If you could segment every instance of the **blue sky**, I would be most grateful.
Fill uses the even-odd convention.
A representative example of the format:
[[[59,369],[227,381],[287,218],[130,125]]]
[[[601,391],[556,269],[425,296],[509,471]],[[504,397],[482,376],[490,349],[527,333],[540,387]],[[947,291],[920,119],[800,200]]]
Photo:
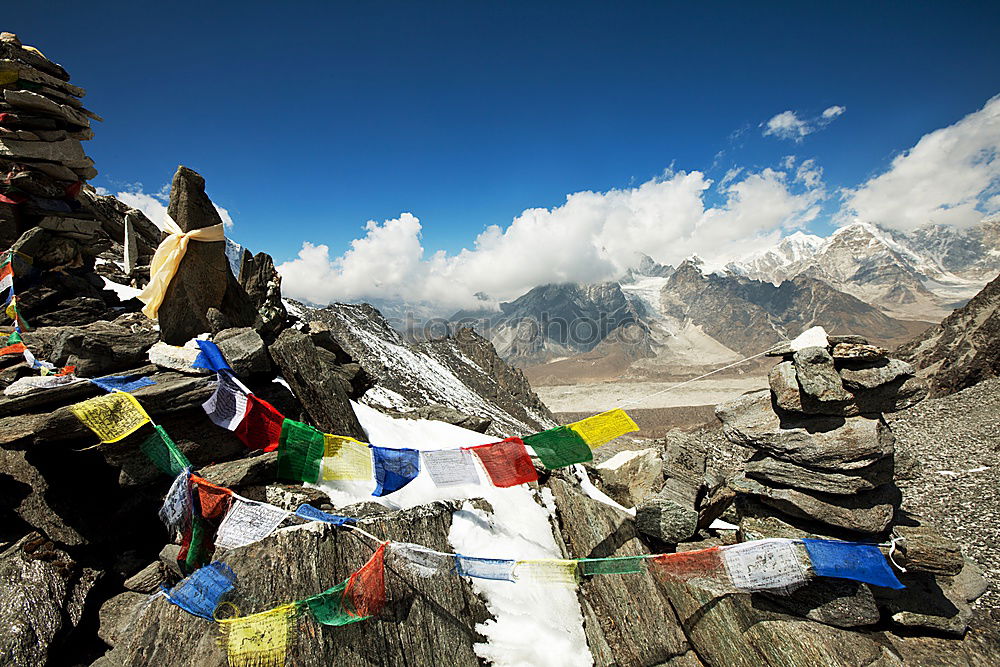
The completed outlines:
[[[633,187],[670,173],[698,171],[717,186],[731,168],[742,168],[744,174],[780,168],[789,154],[820,169],[825,193],[805,227],[824,233],[841,206],[840,188],[854,188],[890,168],[892,159],[932,131],[954,124],[1000,93],[1000,3],[838,3],[836,8],[804,3],[650,3],[577,2],[562,3],[486,2],[105,3],[21,3],[5,10],[4,26],[66,67],[88,91],[87,105],[105,118],[86,147],[101,173],[92,183],[114,192],[138,188],[152,194],[168,183],[177,164],[186,164],[205,175],[211,197],[235,219],[232,237],[281,261],[294,258],[305,241],[328,246],[330,259],[340,256],[368,222],[397,219],[406,211],[418,218],[423,262],[440,249],[452,257],[492,224],[504,229],[527,208],[561,206],[569,193]],[[787,110],[811,132],[797,140],[764,134],[767,121]],[[702,193],[705,206],[724,205],[728,194],[713,186]],[[824,125],[821,113],[840,106],[845,110]]]

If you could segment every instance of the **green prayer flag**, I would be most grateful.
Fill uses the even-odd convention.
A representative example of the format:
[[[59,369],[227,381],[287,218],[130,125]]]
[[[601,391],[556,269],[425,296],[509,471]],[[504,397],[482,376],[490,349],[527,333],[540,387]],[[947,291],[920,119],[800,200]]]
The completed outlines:
[[[154,431],[140,446],[141,450],[161,472],[175,477],[191,465],[189,461],[172,440],[162,426],[154,426]]]
[[[564,467],[576,463],[586,462],[593,459],[592,450],[577,432],[565,426],[563,426],[524,437],[523,442],[532,448],[540,459],[544,466],[551,469]]]
[[[582,575],[596,575],[637,573],[645,570],[645,556],[630,556],[625,557],[582,559],[578,560],[579,570]]]
[[[318,482],[320,475],[321,464],[325,451],[325,438],[323,433],[311,426],[289,419],[285,419],[282,426],[278,450],[278,478],[290,481]]]
[[[7,344],[12,345],[19,342],[23,342],[19,332],[15,331],[10,334],[7,340]]]
[[[364,620],[370,617],[350,613],[348,609],[349,603],[345,596],[345,590],[350,580],[349,579],[319,594],[306,598],[303,602],[308,608],[317,622],[325,625],[340,626]]]
[[[185,562],[186,573],[189,573],[208,563],[208,556],[206,552],[205,536],[206,530],[205,521],[195,513],[192,517],[191,532],[191,539],[188,546],[188,550]]]

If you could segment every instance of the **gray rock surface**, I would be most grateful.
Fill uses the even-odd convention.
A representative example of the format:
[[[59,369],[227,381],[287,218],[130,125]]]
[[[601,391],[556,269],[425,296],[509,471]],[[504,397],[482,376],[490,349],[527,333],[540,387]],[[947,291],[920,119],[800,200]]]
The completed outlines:
[[[739,396],[716,407],[716,415],[722,422],[725,435],[735,442],[767,453],[777,458],[823,470],[856,470],[864,468],[893,453],[894,437],[882,420],[865,417],[806,417],[789,413],[780,416],[773,411],[769,390],[760,390]]]
[[[605,492],[625,507],[635,507],[650,496],[657,492],[663,484],[663,462],[659,452],[655,449],[643,449],[617,456],[603,462],[593,468]]]
[[[799,386],[806,395],[822,404],[839,404],[849,402],[851,397],[846,391],[834,365],[833,358],[825,348],[817,347],[810,347],[794,352],[793,361]]]
[[[158,316],[161,340],[174,345],[180,345],[202,333],[217,331],[223,328],[253,326],[257,318],[256,310],[243,289],[232,274],[225,253],[225,241],[209,242],[191,241],[178,270],[166,291]],[[178,167],[172,182],[168,213],[184,232],[221,224],[222,220],[205,192],[205,181],[199,174],[185,167]],[[220,312],[223,321],[210,322],[209,311],[214,308]]]
[[[217,333],[213,338],[225,358],[237,375],[244,377],[260,375],[265,375],[271,371],[272,365],[264,341],[255,329],[248,327],[240,328],[226,329]]]
[[[839,372],[845,387],[852,390],[874,389],[881,385],[887,384],[903,376],[910,376],[914,374],[914,369],[910,364],[898,359],[879,359],[869,363],[841,368]]]
[[[350,386],[334,374],[332,368],[323,363],[315,345],[305,333],[289,329],[282,332],[269,349],[272,356],[282,375],[317,427],[327,433],[350,436],[365,441],[365,434],[350,404],[348,397]]]
[[[46,663],[56,639],[73,629],[80,621],[84,605],[99,576],[99,572],[81,567],[64,551],[38,533],[30,533],[0,552],[0,619],[4,631],[0,636],[0,656],[5,664],[14,667],[35,667]]]
[[[636,507],[635,525],[638,531],[669,544],[676,544],[690,538],[696,531],[699,517],[697,511],[691,506],[685,506],[670,498],[655,496],[644,501]]]
[[[841,495],[848,495],[863,491],[869,491],[881,485],[893,482],[893,459],[888,457],[862,468],[841,473],[828,470],[817,470],[768,456],[756,456],[745,464],[746,475],[772,485],[789,486],[801,489]]]

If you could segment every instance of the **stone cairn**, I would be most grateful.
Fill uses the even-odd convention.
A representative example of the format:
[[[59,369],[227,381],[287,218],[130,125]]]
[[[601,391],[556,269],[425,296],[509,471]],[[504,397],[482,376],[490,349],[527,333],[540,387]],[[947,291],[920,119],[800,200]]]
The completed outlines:
[[[927,385],[907,362],[889,358],[887,351],[858,336],[819,336],[820,345],[804,347],[782,342],[767,354],[782,359],[769,373],[769,388],[747,393],[716,407],[726,438],[753,451],[740,476],[729,484],[737,494],[736,508],[742,539],[817,537],[868,542],[888,542],[893,536],[902,538],[895,558],[908,572],[899,576],[908,589],[901,591],[870,589],[867,585],[827,580],[810,584],[808,592],[777,601],[810,618],[848,628],[878,622],[883,612],[897,625],[962,635],[972,614],[967,603],[982,593],[981,578],[956,545],[901,508],[902,495],[895,483],[895,438],[883,415],[911,407],[928,395]]]
[[[148,277],[148,263],[162,236],[156,226],[143,215],[111,197],[99,195],[85,182],[97,175],[92,160],[85,155],[80,141],[92,139],[91,121],[101,119],[80,104],[85,90],[69,83],[70,75],[35,49],[22,45],[16,35],[0,32],[0,251],[10,248],[16,252],[13,259],[19,311],[33,326],[81,324],[120,314],[122,305],[114,294],[105,290],[102,274],[121,284],[144,284]]]

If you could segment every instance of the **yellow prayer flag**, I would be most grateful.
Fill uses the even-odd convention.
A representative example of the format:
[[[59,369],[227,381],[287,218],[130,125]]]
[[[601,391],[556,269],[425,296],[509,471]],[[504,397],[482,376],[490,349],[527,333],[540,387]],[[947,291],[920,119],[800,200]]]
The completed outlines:
[[[227,651],[229,667],[280,667],[284,665],[287,646],[292,631],[295,618],[296,604],[291,603],[263,612],[243,617],[219,620],[222,642]]]
[[[17,317],[16,305],[17,301],[16,296],[11,298],[11,300],[7,307],[5,311],[6,315],[11,319],[16,321]]]
[[[14,70],[5,70],[0,72],[0,85],[5,85],[16,82],[19,77],[18,71]]]
[[[117,442],[150,421],[150,418],[134,396],[126,392],[115,392],[70,406],[71,412],[85,425],[89,428],[105,443]]]
[[[541,559],[535,560],[520,560],[515,563],[514,576],[517,581],[526,580],[534,583],[546,585],[574,585],[579,581],[577,560]]]
[[[325,450],[321,470],[321,480],[370,480],[373,476],[373,468],[371,451],[368,445],[350,437],[325,434]]]
[[[620,436],[630,432],[640,431],[638,427],[623,409],[614,409],[567,425],[580,435],[591,448],[595,448],[613,440]]]

